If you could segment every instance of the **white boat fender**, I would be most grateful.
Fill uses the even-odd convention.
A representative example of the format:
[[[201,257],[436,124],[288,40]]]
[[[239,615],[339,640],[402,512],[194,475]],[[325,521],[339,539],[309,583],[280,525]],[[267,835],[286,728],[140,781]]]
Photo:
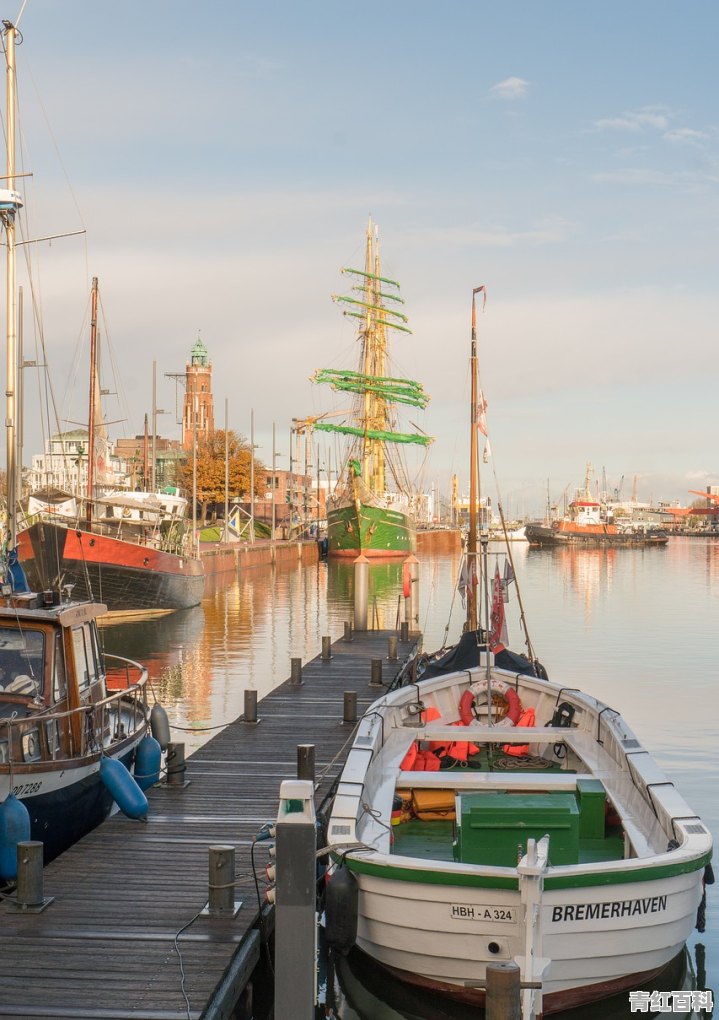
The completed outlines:
[[[29,811],[23,802],[19,800],[11,792],[0,805],[0,878],[6,881],[14,880],[17,876],[17,844],[29,840],[31,829]]]
[[[168,715],[164,708],[159,702],[155,702],[150,713],[150,726],[152,735],[159,743],[162,751],[165,751],[171,740],[170,728]]]
[[[159,781],[160,775],[162,750],[159,741],[149,734],[146,734],[139,743],[135,757],[134,778],[143,791],[149,788]]]
[[[356,942],[358,922],[358,885],[355,877],[343,862],[331,874],[325,890],[325,934],[328,945],[343,956],[348,954]]]
[[[496,695],[504,699],[507,706],[506,714],[503,719],[497,722],[496,726],[512,727],[516,726],[522,712],[522,704],[515,690],[508,684],[497,678],[493,678],[490,684],[485,678],[472,684],[462,695],[459,705],[460,719],[464,725],[470,725],[476,717],[476,706],[488,702],[488,690],[491,685],[492,697]]]
[[[111,794],[121,811],[129,818],[146,821],[149,806],[145,794],[128,769],[119,760],[104,756],[100,763],[100,779]]]

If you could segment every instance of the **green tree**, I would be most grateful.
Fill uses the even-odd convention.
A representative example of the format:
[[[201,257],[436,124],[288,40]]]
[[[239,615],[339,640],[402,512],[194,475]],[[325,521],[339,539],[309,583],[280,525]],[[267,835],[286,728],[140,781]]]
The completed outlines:
[[[209,504],[224,502],[225,496],[226,435],[224,430],[216,430],[206,435],[198,437],[196,459],[197,500],[201,510],[200,525],[205,523]],[[251,478],[251,454],[249,442],[230,429],[227,434],[228,494],[231,502],[240,498],[249,499]],[[191,449],[186,458],[178,464],[178,483],[191,498],[193,487],[193,457]],[[255,458],[255,495],[260,496],[264,493],[266,468]]]

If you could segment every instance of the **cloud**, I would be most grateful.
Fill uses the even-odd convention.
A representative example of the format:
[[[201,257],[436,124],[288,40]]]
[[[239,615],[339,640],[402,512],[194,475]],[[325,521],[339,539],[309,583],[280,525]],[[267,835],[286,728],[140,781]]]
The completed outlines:
[[[527,89],[530,83],[525,80],[515,76],[512,76],[491,87],[490,92],[502,100],[509,100],[524,99],[527,94]]]
[[[609,130],[613,129],[629,131],[640,131],[646,129],[654,129],[665,131],[669,128],[670,111],[660,107],[647,107],[634,111],[628,111],[618,117],[602,118],[593,122],[596,130]]]
[[[687,142],[685,143],[696,144],[709,138],[709,135],[705,132],[689,128],[677,128],[665,132],[663,136],[666,140],[670,141]]]

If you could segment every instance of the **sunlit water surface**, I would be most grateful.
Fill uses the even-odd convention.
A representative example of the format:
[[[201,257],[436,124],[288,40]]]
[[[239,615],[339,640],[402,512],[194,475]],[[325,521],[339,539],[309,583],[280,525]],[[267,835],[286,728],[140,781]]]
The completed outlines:
[[[719,686],[719,646],[716,623],[719,612],[719,541],[677,538],[664,549],[576,550],[531,550],[523,543],[511,543],[511,555],[517,581],[507,605],[510,648],[525,651],[517,590],[521,596],[526,628],[536,653],[553,679],[586,690],[620,711],[715,836],[719,833],[717,690]],[[307,660],[320,653],[322,636],[342,637],[345,622],[353,618],[353,566],[334,562],[295,568],[258,568],[209,578],[202,606],[155,621],[118,625],[104,629],[107,649],[147,662],[158,695],[189,754],[244,710],[244,690],[256,689],[259,699],[289,676],[291,657]],[[473,1013],[427,1001],[417,1004],[403,987],[394,988],[370,974],[345,967],[337,988],[336,1016],[343,1020],[444,1017],[462,1020]],[[419,616],[426,650],[457,639],[464,613],[455,587],[460,555],[448,553],[420,563]],[[719,972],[719,886],[708,889],[707,932],[690,941],[686,974],[670,976],[688,987],[698,963],[700,986],[711,988]],[[375,626],[390,628],[403,618],[401,564],[381,564],[370,570],[370,617]],[[636,1016],[623,999],[581,1016],[614,1019]],[[488,568],[504,570],[504,547],[489,545]]]

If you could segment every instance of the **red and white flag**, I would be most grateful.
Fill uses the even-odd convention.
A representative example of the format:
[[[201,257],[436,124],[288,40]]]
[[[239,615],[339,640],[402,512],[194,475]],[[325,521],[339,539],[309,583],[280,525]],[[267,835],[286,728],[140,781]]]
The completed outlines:
[[[488,436],[486,417],[487,403],[483,393],[480,389],[478,404],[477,405],[477,425],[480,432],[486,437]]]
[[[498,566],[497,564],[494,576],[490,634],[489,635],[489,643],[491,651],[496,653],[506,647],[508,638],[504,607],[504,588]]]

